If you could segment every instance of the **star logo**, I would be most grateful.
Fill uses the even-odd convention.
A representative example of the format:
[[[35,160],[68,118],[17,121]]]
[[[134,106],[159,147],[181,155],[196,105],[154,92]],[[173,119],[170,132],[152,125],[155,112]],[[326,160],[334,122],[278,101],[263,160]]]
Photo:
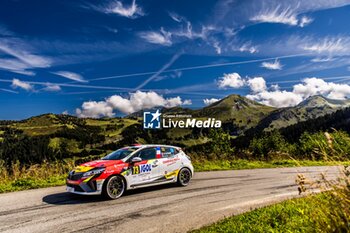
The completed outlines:
[[[159,118],[161,114],[159,111],[159,108],[155,113],[151,113],[151,114],[153,117],[152,116],[151,122],[153,122],[155,120],[159,121]]]
[[[159,109],[158,109],[154,112],[144,112],[143,117],[143,128],[146,129],[160,129],[161,127],[161,120],[160,118],[161,114]]]

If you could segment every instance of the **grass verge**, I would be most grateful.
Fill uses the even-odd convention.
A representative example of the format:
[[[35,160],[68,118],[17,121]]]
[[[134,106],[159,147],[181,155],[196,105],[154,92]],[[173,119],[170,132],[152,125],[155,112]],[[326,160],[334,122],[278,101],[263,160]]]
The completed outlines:
[[[310,166],[326,166],[345,165],[350,165],[350,161],[322,161],[300,160],[285,160],[267,161],[249,160],[238,159],[234,160],[214,160],[210,161],[206,160],[200,161],[192,161],[196,172],[202,171],[206,171],[229,170],[248,169],[263,168],[270,168],[287,167]]]
[[[74,167],[75,162],[72,160],[66,160],[68,161],[54,162],[45,162],[41,164],[37,164],[29,166],[21,166],[19,162],[15,163],[9,168],[5,167],[4,163],[0,162],[0,193],[31,189],[47,187],[63,185],[67,176],[68,172]]]
[[[192,231],[192,233],[203,233],[220,232],[224,233],[244,232],[324,232],[319,227],[317,221],[312,217],[321,202],[325,202],[329,197],[325,194],[321,194],[315,195],[302,198],[289,200],[276,204],[239,215],[230,217],[208,226]]]

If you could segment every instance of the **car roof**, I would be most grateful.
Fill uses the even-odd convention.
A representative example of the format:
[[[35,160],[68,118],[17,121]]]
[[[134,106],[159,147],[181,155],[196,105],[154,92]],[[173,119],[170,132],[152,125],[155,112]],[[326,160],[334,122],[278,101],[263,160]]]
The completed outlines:
[[[182,149],[179,147],[170,145],[154,144],[139,144],[141,145],[136,145],[128,146],[128,148],[141,148],[156,147],[172,147],[178,149]]]

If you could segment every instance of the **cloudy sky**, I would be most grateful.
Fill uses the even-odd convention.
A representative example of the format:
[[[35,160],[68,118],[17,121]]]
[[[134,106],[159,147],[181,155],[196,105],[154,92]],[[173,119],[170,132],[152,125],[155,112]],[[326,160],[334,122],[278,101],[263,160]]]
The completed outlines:
[[[332,99],[344,99],[350,96],[350,33],[348,25],[350,18],[350,1],[340,0],[297,1],[259,0],[185,1],[147,0],[97,0],[85,1],[53,0],[49,1],[31,0],[2,0],[0,11],[0,105],[0,119],[21,119],[44,113],[67,113],[83,117],[108,117],[124,115],[146,108],[179,106],[199,108],[219,100],[229,94],[240,94],[264,104],[279,107],[294,106],[309,96],[320,94]]]

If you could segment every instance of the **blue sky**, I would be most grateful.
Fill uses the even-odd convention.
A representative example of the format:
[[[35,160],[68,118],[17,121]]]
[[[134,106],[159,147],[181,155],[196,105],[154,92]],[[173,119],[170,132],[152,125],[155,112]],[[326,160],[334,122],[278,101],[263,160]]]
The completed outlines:
[[[254,0],[230,1],[169,1],[133,0],[76,1],[4,0],[0,9],[0,103],[2,107],[0,119],[21,119],[44,113],[67,113],[83,117],[110,117],[128,114],[142,109],[160,106],[170,107],[175,106],[198,108],[217,101],[229,94],[240,94],[264,104],[279,107],[293,106],[310,96],[320,94],[332,99],[346,99],[350,94],[349,78],[350,68],[350,34],[348,24],[350,20],[350,1],[269,1]]]

